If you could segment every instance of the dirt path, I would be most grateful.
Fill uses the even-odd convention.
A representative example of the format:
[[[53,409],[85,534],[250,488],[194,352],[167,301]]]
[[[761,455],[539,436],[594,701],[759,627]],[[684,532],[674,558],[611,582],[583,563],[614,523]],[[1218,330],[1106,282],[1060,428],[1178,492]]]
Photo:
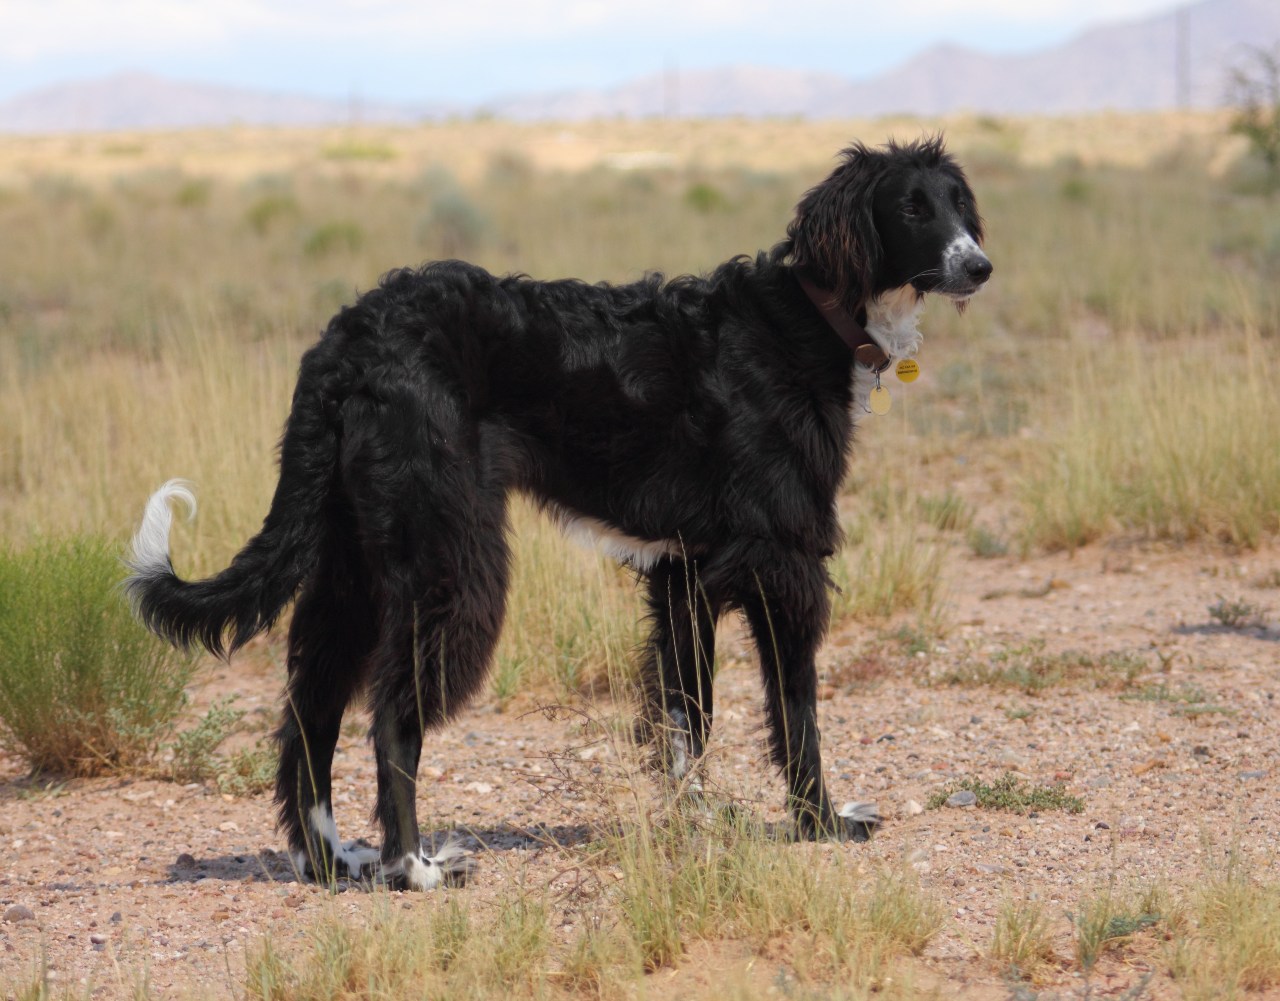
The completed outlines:
[[[1234,557],[1209,549],[1095,549],[1027,561],[981,560],[957,552],[952,564],[951,627],[938,649],[918,653],[865,627],[846,627],[827,645],[821,714],[826,761],[837,797],[877,800],[889,821],[873,844],[830,849],[909,863],[948,905],[949,922],[926,951],[919,976],[963,997],[1008,997],[986,955],[1001,897],[1035,894],[1053,918],[1060,954],[1070,955],[1069,910],[1109,881],[1186,886],[1223,865],[1226,847],[1235,846],[1273,880],[1280,852],[1276,780],[1280,772],[1280,732],[1275,705],[1280,686],[1280,591],[1260,584],[1280,567],[1278,549]],[[322,913],[367,908],[369,896],[352,891],[336,897],[296,880],[276,838],[268,796],[234,799],[205,787],[146,780],[80,780],[46,790],[25,782],[15,761],[0,761],[0,998],[30,984],[44,956],[57,992],[123,997],[144,977],[154,996],[239,997],[246,946],[268,930],[286,948]],[[558,878],[584,830],[590,806],[556,782],[548,755],[582,746],[581,717],[476,707],[425,748],[421,778],[424,821],[439,830],[464,824],[490,843],[477,884],[463,891],[481,905],[518,877],[530,886]],[[744,650],[730,637],[717,691],[717,725],[709,777],[723,791],[753,803],[760,799],[759,686]],[[1008,770],[1041,784],[1061,783],[1085,802],[1084,812],[1027,816],[968,808],[917,811],[933,793],[961,775],[995,779]],[[946,675],[1065,650],[1083,651],[1094,673],[1035,695],[1005,688],[948,684]],[[336,808],[343,837],[373,836],[366,819],[374,785],[370,756],[357,726],[346,727],[335,765]],[[262,729],[273,714],[280,670],[262,646],[204,683],[201,701],[234,693]],[[1103,964],[1092,985],[1095,996],[1120,993],[1159,962],[1138,952]],[[1224,628],[1207,611],[1220,597],[1245,600],[1264,610],[1262,627]],[[1116,653],[1142,658],[1144,669],[1126,692],[1098,686]],[[758,810],[775,817],[782,788],[773,781]],[[1052,989],[1070,997],[1083,982],[1064,972]],[[1159,973],[1149,988],[1170,997],[1170,982]],[[571,752],[590,770],[590,748]],[[694,990],[694,972],[674,975]]]

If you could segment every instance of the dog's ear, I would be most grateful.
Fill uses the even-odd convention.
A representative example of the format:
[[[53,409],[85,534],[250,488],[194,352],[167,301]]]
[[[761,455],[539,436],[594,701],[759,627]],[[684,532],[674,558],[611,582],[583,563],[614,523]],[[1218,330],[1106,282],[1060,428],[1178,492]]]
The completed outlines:
[[[786,256],[794,266],[805,269],[817,284],[834,292],[845,309],[853,313],[870,298],[881,256],[881,244],[874,224],[873,203],[876,186],[882,175],[883,155],[857,143],[842,152],[842,162],[830,176],[803,196],[787,229],[787,240],[776,248],[775,256]]]

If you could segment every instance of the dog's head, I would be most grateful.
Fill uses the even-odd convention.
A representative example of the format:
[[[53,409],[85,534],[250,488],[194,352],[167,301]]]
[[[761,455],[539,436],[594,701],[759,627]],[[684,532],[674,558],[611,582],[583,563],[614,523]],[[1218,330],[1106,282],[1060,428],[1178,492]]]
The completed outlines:
[[[993,267],[981,248],[983,233],[973,194],[959,165],[944,150],[940,136],[902,145],[892,142],[876,150],[857,143],[843,151],[840,164],[827,179],[804,195],[787,230],[787,238],[774,252],[807,271],[818,284],[833,291],[850,313],[887,290],[911,286],[921,295],[932,292],[948,296],[960,307],[986,282]]]

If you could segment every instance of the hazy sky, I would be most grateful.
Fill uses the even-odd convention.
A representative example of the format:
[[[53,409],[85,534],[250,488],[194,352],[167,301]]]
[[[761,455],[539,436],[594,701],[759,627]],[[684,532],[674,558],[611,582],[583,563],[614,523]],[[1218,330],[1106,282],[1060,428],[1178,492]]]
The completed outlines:
[[[250,87],[399,102],[470,101],[516,92],[611,84],[670,65],[697,68],[739,63],[828,71],[853,79],[874,74],[937,42],[951,42],[990,52],[1027,51],[1067,39],[1088,25],[1134,18],[1176,6],[1176,0],[779,0],[518,0],[462,0],[450,3],[398,0],[0,0],[0,98],[52,83],[130,70]]]

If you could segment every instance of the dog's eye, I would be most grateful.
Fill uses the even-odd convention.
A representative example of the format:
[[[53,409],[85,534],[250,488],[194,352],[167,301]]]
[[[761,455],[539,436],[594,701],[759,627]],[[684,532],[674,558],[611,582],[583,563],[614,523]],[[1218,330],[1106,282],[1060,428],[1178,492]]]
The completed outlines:
[[[962,198],[957,199],[957,210],[962,213],[967,212],[968,208],[967,202]]]
[[[908,201],[903,204],[901,210],[903,215],[907,217],[917,217],[922,214],[920,208],[913,202]]]

